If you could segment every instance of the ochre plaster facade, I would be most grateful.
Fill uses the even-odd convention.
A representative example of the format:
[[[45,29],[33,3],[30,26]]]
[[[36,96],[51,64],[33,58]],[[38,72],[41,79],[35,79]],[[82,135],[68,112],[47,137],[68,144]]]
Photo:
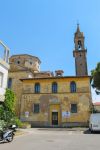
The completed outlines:
[[[35,79],[21,79],[22,83],[23,81],[23,86],[21,102],[21,110],[20,115],[22,120],[31,122],[33,126],[53,126],[52,123],[52,112],[58,112],[58,126],[70,126],[87,125],[88,123],[89,116],[90,112],[91,102],[90,82],[90,77],[55,77],[57,78],[52,77],[51,78]],[[76,83],[77,87],[76,93],[71,93],[70,90],[70,84],[73,80]],[[52,83],[55,82],[58,84],[58,92],[56,93],[52,93]],[[38,94],[35,93],[34,90],[35,83],[40,83],[40,93]],[[35,104],[39,104],[40,109],[38,114],[34,113],[33,109],[34,105]],[[71,113],[71,104],[77,104],[77,113]],[[69,113],[69,116],[63,116],[64,111]],[[28,117],[26,116],[25,115],[26,112],[29,112]]]

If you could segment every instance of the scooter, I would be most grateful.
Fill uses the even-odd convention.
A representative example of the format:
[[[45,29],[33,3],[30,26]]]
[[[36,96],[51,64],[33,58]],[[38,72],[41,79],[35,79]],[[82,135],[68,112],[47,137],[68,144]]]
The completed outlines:
[[[0,131],[0,142],[11,142],[12,141],[15,134],[14,135],[15,130],[15,126],[14,129],[12,126],[12,128],[2,131]]]

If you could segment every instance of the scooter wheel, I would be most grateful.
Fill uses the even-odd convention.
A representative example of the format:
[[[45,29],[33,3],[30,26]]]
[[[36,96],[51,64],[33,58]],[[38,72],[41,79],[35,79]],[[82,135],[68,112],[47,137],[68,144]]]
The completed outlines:
[[[13,134],[12,134],[8,136],[7,141],[10,142],[13,140]]]

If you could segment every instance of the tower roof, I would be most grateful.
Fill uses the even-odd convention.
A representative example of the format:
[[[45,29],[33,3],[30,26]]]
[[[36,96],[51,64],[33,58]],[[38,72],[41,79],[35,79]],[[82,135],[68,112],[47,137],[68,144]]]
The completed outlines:
[[[77,25],[77,31],[75,32],[80,32],[79,22]]]
[[[80,31],[80,27],[78,22],[77,27],[75,34],[75,37],[84,37],[84,36],[83,32]]]

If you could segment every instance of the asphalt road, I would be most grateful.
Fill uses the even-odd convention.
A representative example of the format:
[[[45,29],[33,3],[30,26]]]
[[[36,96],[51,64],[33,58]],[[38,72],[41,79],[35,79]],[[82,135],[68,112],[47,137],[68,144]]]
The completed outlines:
[[[13,141],[10,143],[4,143],[0,144],[0,150],[99,150],[100,148],[100,133],[98,134],[90,134],[86,133],[85,135],[82,131],[67,131],[63,129],[64,130],[51,130],[53,129],[48,130],[30,129],[24,134],[16,137],[15,137]]]

